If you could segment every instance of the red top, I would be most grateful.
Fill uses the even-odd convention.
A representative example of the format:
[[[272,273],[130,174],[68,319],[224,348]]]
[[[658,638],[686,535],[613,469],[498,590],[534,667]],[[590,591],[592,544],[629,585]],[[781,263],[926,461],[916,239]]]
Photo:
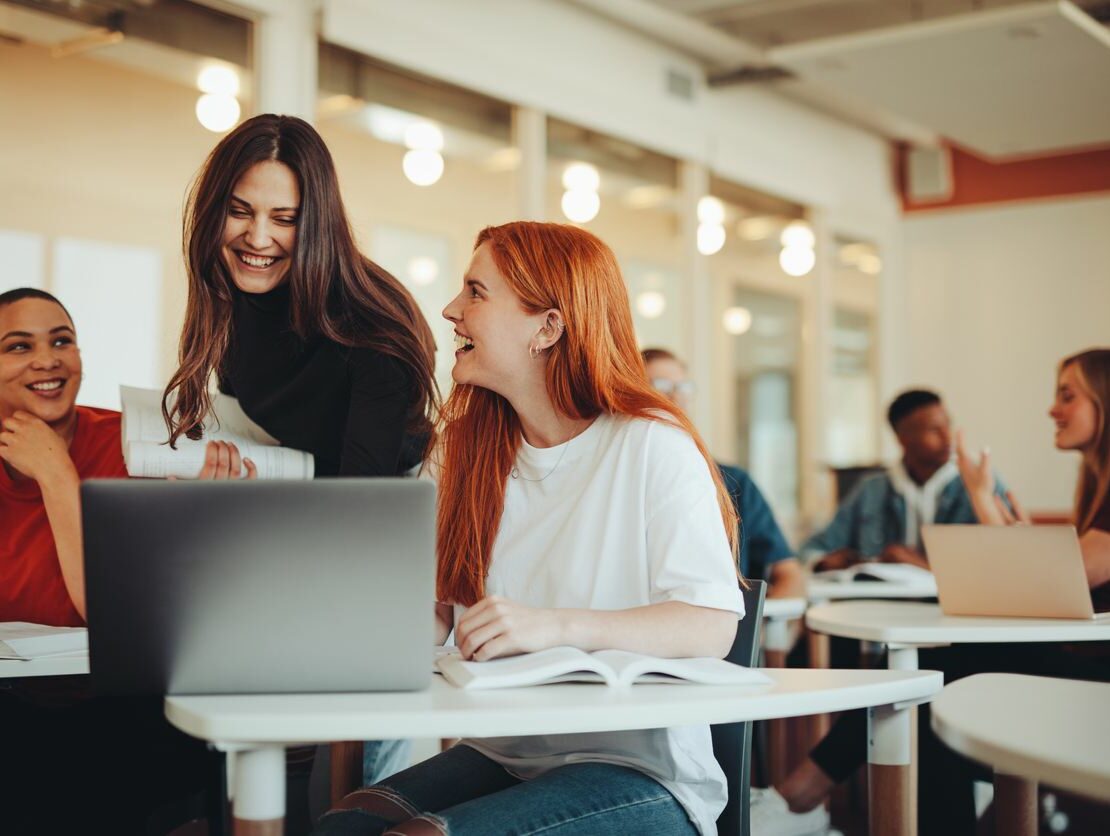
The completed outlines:
[[[23,621],[58,626],[84,626],[84,621],[74,607],[65,586],[52,533],[38,484],[32,480],[13,482],[4,466],[0,463],[0,621]],[[120,414],[114,411],[78,406],[76,431],[69,452],[81,480],[92,478],[125,478],[127,474],[122,456]]]

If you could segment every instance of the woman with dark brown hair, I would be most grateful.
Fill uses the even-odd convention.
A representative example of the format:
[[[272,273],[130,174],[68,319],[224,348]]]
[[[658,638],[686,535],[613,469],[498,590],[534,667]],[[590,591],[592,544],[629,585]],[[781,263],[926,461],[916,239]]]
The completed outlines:
[[[397,279],[359,252],[346,214],[332,157],[319,134],[305,120],[266,113],[249,119],[222,139],[207,159],[189,193],[184,220],[184,253],[189,286],[185,323],[179,347],[180,364],[166,390],[163,407],[173,443],[183,435],[196,438],[211,404],[209,385],[214,375],[220,391],[236,397],[246,414],[284,446],[312,453],[317,477],[397,476],[420,464],[432,437],[432,416],[436,403],[433,334],[413,298]],[[378,778],[406,762],[407,746],[378,741],[365,747],[366,776]],[[218,442],[208,445],[209,462],[216,476],[254,476],[253,463],[241,460],[234,445]]]
[[[393,476],[418,464],[431,436],[431,415],[436,399],[433,336],[413,298],[398,280],[359,252],[347,219],[332,158],[319,134],[307,123],[294,117],[263,114],[244,122],[216,145],[190,191],[184,222],[184,248],[189,287],[186,319],[179,350],[180,365],[167,387],[164,409],[174,443],[181,435],[196,436],[210,405],[209,383],[215,373],[220,391],[236,396],[245,412],[283,445],[313,453],[317,476]],[[220,456],[237,458],[237,451],[221,445]]]

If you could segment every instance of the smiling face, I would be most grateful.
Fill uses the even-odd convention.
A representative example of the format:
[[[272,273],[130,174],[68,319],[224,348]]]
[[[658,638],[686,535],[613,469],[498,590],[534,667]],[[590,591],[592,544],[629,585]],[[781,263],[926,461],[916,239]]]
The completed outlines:
[[[1081,381],[1078,368],[1076,363],[1069,363],[1061,372],[1058,379],[1055,399],[1049,413],[1056,425],[1055,438],[1055,446],[1061,450],[1084,450],[1095,443],[1098,429],[1098,408]]]
[[[533,377],[543,375],[543,363],[529,355],[530,347],[546,348],[548,344],[542,334],[547,313],[530,314],[523,308],[520,299],[501,275],[491,255],[488,244],[483,244],[475,252],[464,278],[462,292],[443,310],[443,315],[455,325],[457,347],[452,375],[455,383],[479,386],[496,392],[511,399],[512,390]]]
[[[296,242],[300,193],[296,177],[288,166],[275,160],[254,164],[236,183],[229,201],[221,245],[221,253],[236,286],[245,293],[265,293],[280,285],[287,277]]]
[[[0,416],[9,416],[19,410],[28,412],[53,426],[63,424],[73,416],[75,402],[80,384],[82,367],[73,324],[63,309],[56,303],[44,299],[28,298],[0,307]]]

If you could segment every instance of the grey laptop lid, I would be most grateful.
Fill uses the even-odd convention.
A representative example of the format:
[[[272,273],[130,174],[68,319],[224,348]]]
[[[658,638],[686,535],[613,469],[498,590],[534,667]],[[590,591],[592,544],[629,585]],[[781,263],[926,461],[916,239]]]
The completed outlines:
[[[81,485],[91,666],[94,687],[101,693],[219,694],[415,690],[429,686],[434,629],[434,484],[417,479],[339,479],[289,482],[233,482],[91,481]]]
[[[921,528],[930,564],[936,578],[941,609],[946,615],[1091,619],[1095,617],[1076,532],[1072,526],[1048,525],[1027,526],[953,525],[926,525]]]

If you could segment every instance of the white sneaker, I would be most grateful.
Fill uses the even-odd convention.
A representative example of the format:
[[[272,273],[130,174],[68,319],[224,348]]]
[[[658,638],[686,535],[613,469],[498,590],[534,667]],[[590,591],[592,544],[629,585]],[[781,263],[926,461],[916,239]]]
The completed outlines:
[[[750,791],[751,836],[824,836],[828,833],[829,823],[828,811],[821,804],[809,811],[802,813],[792,813],[784,798],[772,787],[764,789],[752,787]]]

